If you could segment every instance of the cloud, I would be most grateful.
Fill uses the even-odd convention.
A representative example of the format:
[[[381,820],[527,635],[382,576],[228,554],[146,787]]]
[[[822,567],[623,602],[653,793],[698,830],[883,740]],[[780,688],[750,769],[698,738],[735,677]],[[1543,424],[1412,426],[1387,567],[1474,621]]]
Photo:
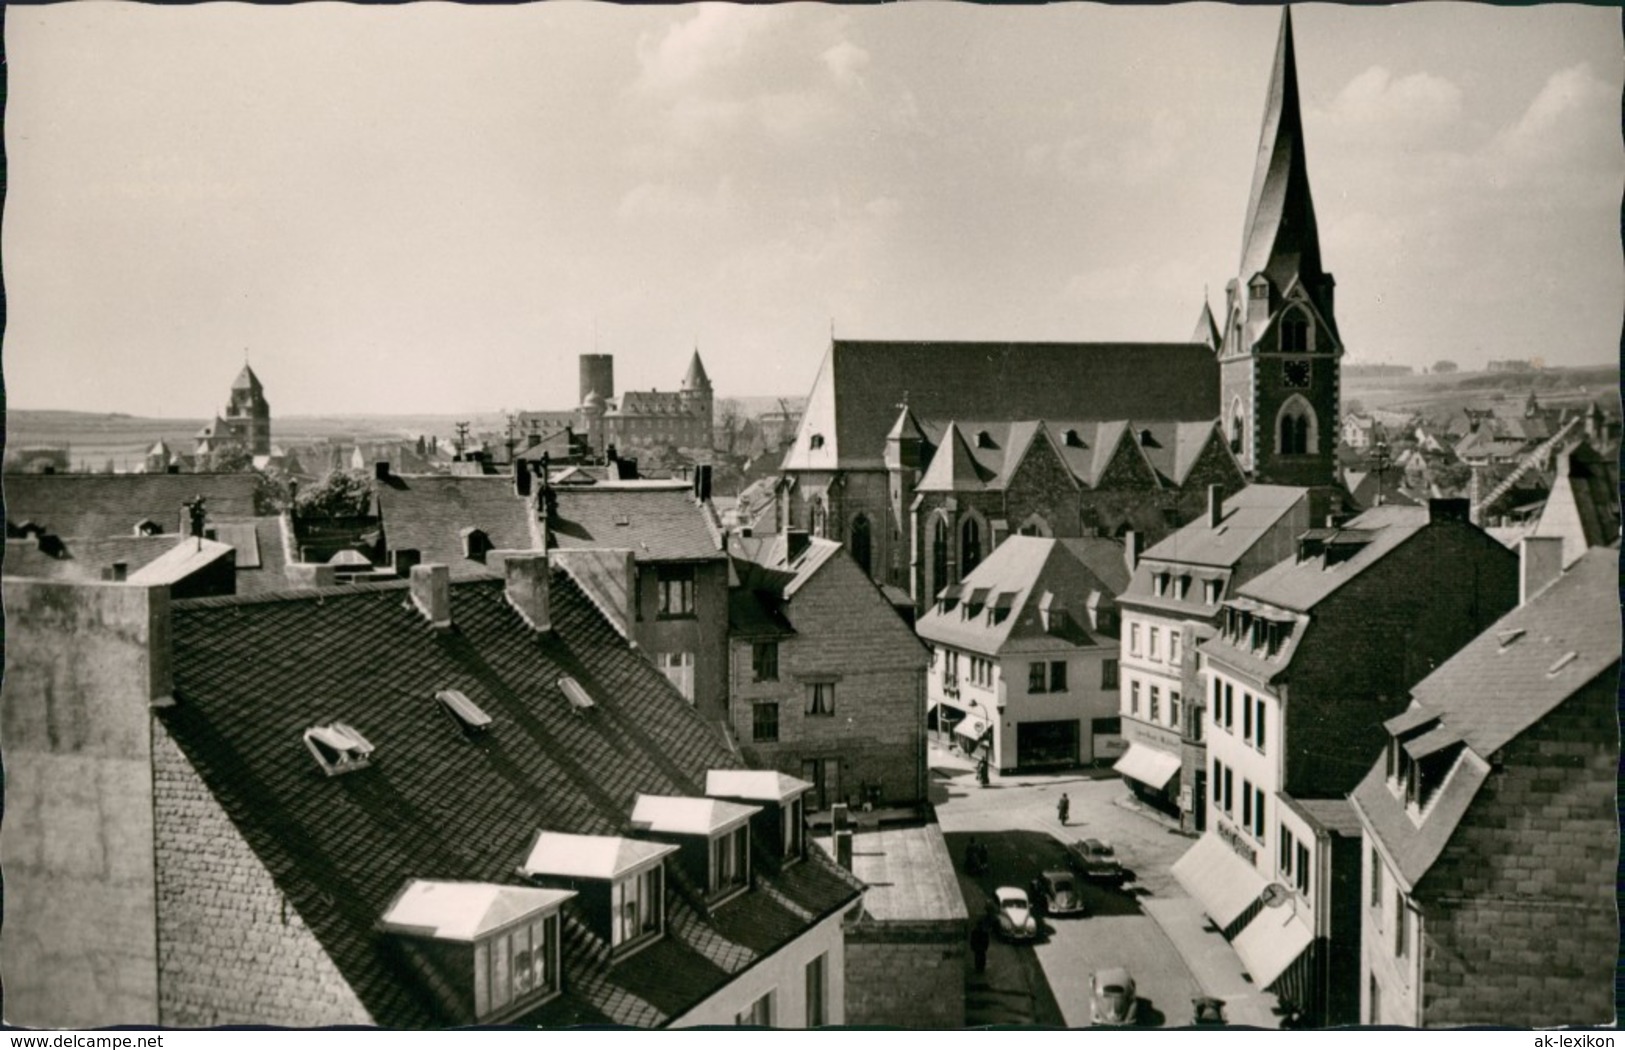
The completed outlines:
[[[1510,185],[1534,179],[1575,191],[1587,186],[1597,192],[1617,195],[1620,178],[1619,95],[1594,73],[1587,63],[1553,73],[1519,119],[1493,136],[1486,152],[1488,160],[1496,166],[1495,184]]]
[[[647,221],[663,222],[675,220],[713,219],[730,214],[736,210],[738,202],[731,179],[723,176],[709,193],[699,193],[665,182],[639,184],[623,195],[616,210],[617,219],[623,223]]]
[[[641,36],[636,47],[640,71],[634,90],[665,92],[687,89],[717,70],[738,64],[746,55],[761,20],[730,4],[698,4],[692,17],[671,27],[656,40],[650,33]]]
[[[1396,140],[1413,141],[1459,119],[1462,112],[1462,90],[1451,81],[1422,71],[1397,78],[1385,67],[1374,66],[1352,78],[1319,116],[1345,133],[1358,136],[1379,135],[1389,144]]]
[[[821,57],[831,76],[837,84],[843,87],[855,86],[861,83],[861,73],[869,65],[870,57],[869,52],[844,39],[822,53]]]
[[[1023,170],[1030,175],[1054,174],[1084,182],[1103,182],[1140,181],[1171,173],[1187,145],[1188,129],[1183,121],[1169,113],[1158,113],[1135,127],[1116,125],[1102,133],[1083,133],[1059,141],[1033,143],[1023,153]]]

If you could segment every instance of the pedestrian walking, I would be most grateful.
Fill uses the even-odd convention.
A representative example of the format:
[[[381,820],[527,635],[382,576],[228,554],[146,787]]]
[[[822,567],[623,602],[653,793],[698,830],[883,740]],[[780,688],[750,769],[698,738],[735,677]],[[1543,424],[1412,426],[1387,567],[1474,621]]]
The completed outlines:
[[[985,973],[987,956],[990,942],[990,937],[985,920],[976,922],[970,934],[970,941],[974,959],[975,973]]]
[[[1069,820],[1070,804],[1068,795],[1063,792],[1058,801],[1057,806],[1058,819],[1062,826],[1066,826]]]
[[[988,759],[985,756],[978,762],[977,773],[977,779],[981,787],[987,787],[990,779]]]

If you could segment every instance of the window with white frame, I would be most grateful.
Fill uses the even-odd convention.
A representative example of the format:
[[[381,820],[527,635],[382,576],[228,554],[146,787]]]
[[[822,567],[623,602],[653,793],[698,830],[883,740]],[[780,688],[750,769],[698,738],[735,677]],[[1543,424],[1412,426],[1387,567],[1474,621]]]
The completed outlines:
[[[657,654],[656,660],[657,666],[664,676],[674,685],[684,698],[692,704],[695,700],[694,679],[694,654],[690,652],[663,652]]]
[[[1171,629],[1169,637],[1169,662],[1175,664],[1180,663],[1181,651],[1181,637],[1179,632]]]
[[[658,615],[663,618],[688,618],[695,616],[695,574],[692,566],[661,566],[658,571],[659,595]]]
[[[1148,657],[1153,660],[1160,660],[1159,628],[1155,626],[1148,627]]]
[[[1131,715],[1138,716],[1140,711],[1140,691],[1141,685],[1138,680],[1130,680],[1130,708],[1129,712]]]
[[[748,852],[749,840],[749,826],[745,825],[711,840],[710,892],[712,896],[723,895],[746,885],[749,874]]]
[[[474,947],[474,1005],[476,1019],[504,1012],[529,1000],[539,1001],[558,990],[558,915],[551,914],[505,929],[493,936],[477,941]]]
[[[612,947],[621,947],[661,932],[663,920],[663,866],[657,865],[647,870],[616,881],[612,888],[613,929]]]
[[[1160,720],[1160,687],[1152,683],[1148,688],[1148,719],[1154,723]]]
[[[807,688],[807,701],[806,714],[810,716],[833,717],[835,713],[835,681],[808,683]]]
[[[828,1024],[828,953],[823,953],[808,962],[805,970],[807,1015],[806,1024],[808,1028],[817,1028]]]
[[[1130,624],[1130,641],[1129,650],[1131,655],[1139,656],[1141,653],[1140,626],[1138,623]]]
[[[1177,729],[1182,726],[1182,714],[1180,692],[1169,690],[1169,725]]]

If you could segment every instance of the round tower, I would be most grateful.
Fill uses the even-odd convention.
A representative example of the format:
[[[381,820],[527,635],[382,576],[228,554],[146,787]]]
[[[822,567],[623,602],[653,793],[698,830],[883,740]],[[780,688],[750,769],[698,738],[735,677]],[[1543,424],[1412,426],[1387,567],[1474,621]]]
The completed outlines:
[[[613,372],[613,354],[584,354],[579,356],[579,369],[580,383],[579,396],[581,403],[585,404],[589,394],[596,393],[605,402],[615,399],[615,390]]]

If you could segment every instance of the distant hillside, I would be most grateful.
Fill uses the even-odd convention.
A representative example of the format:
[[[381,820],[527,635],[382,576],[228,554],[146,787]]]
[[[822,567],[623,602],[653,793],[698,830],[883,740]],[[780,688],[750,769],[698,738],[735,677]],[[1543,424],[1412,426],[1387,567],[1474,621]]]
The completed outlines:
[[[1341,386],[1345,404],[1354,400],[1364,409],[1410,412],[1436,418],[1451,416],[1466,406],[1482,406],[1502,400],[1522,400],[1532,391],[1544,405],[1580,407],[1594,400],[1609,414],[1619,416],[1621,368],[1617,365],[1545,369],[1528,373],[1484,372],[1402,376],[1346,376]]]

